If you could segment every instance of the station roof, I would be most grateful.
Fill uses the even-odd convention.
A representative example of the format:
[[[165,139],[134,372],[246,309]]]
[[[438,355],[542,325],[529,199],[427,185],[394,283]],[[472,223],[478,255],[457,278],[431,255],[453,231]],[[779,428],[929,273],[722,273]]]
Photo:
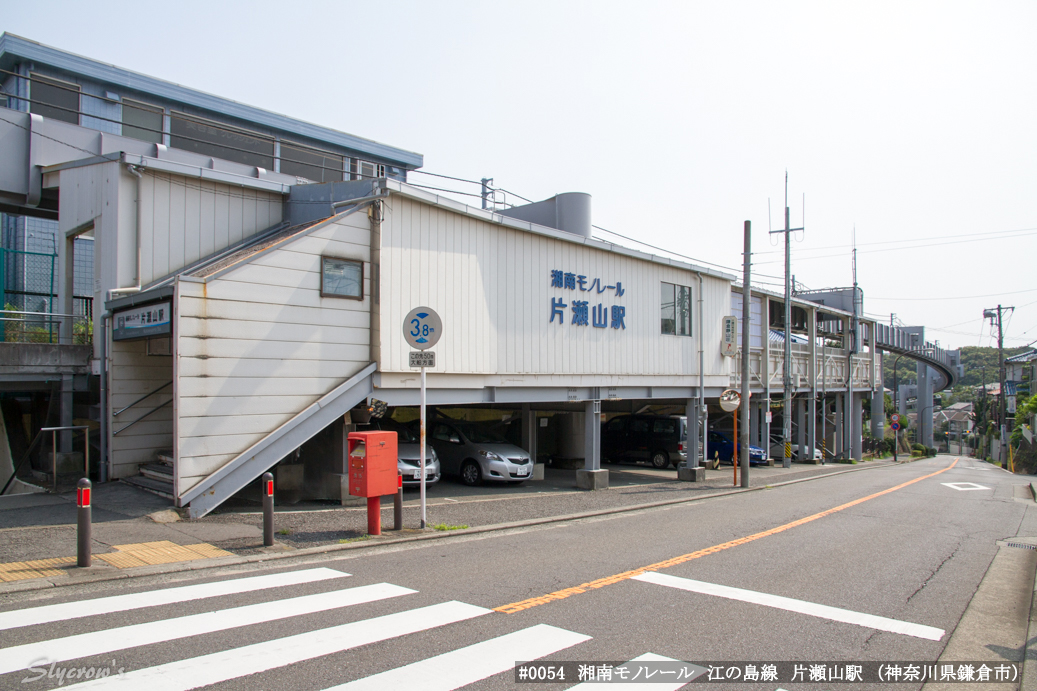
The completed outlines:
[[[54,48],[8,33],[0,34],[0,69],[11,71],[19,62],[26,61],[46,66],[104,84],[120,87],[191,106],[246,122],[255,123],[277,131],[339,146],[410,169],[420,168],[423,164],[423,156],[419,154],[244,104]]]

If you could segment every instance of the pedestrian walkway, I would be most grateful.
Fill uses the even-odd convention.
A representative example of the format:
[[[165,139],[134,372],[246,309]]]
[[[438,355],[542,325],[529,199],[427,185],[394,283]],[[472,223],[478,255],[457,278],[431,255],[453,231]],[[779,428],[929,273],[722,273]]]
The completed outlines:
[[[65,583],[71,576],[104,576],[98,572],[194,562],[218,558],[258,558],[270,552],[344,548],[367,538],[366,507],[345,507],[327,503],[276,504],[274,548],[262,547],[262,517],[256,506],[243,502],[196,521],[183,521],[166,500],[115,481],[94,487],[92,549],[94,567],[82,571],[75,566],[76,534],[74,495],[21,495],[0,498],[0,583],[41,579],[41,585]],[[611,488],[606,491],[588,492],[575,489],[575,470],[547,468],[545,481],[527,482],[520,486],[487,484],[473,489],[447,479],[428,488],[427,531],[419,531],[420,511],[416,490],[404,491],[404,532],[387,531],[393,524],[391,501],[383,501],[383,540],[410,539],[435,533],[434,527],[484,529],[614,511],[667,502],[687,501],[728,491],[739,491],[731,465],[707,470],[704,483],[676,482],[674,469],[661,470],[639,465],[608,465]],[[750,470],[751,486],[760,487],[884,464],[880,462],[858,466],[794,464],[792,468],[755,467]]]

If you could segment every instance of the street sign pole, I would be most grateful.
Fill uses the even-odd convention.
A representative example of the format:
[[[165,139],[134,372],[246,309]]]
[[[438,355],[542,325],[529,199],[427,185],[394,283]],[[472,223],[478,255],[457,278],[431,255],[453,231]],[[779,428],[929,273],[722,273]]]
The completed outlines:
[[[420,379],[421,383],[420,406],[420,526],[423,531],[426,527],[426,432],[426,369],[423,365],[420,369],[421,374]]]
[[[419,366],[421,374],[420,379],[420,433],[419,437],[420,457],[419,475],[420,499],[420,528],[425,530],[427,521],[426,504],[426,367],[435,365],[435,352],[430,352],[409,353],[410,367]],[[403,331],[406,342],[419,351],[426,351],[437,343],[442,333],[442,321],[437,313],[429,307],[420,306],[413,309],[406,316],[403,325]]]

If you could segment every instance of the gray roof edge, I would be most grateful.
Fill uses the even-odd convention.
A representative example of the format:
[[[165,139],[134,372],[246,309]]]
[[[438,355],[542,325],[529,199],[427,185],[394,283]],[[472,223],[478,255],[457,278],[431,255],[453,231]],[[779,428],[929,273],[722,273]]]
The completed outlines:
[[[423,155],[357,136],[334,130],[180,85],[48,46],[10,33],[2,33],[0,37],[0,58],[8,54],[111,84],[150,94],[249,122],[253,122],[299,136],[335,144],[412,169],[423,167]]]

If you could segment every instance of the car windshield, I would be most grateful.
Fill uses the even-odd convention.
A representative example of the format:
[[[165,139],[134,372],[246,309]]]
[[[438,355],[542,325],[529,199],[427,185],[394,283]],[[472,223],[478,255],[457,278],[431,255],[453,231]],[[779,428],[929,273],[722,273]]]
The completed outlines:
[[[381,430],[397,432],[398,438],[398,443],[417,443],[418,439],[416,435],[403,425],[392,420],[381,419],[377,421],[374,426]]]
[[[472,443],[483,444],[489,443],[494,444],[503,444],[508,443],[503,437],[485,428],[474,426],[462,426],[461,428],[465,435]]]

